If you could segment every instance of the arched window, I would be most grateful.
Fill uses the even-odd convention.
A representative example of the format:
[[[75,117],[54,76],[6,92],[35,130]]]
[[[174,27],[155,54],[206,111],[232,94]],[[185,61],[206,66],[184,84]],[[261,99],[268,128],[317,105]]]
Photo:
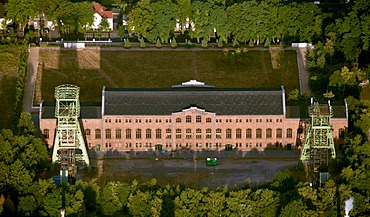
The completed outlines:
[[[211,139],[212,137],[212,129],[208,129],[210,128],[206,129],[206,137],[207,139]]]
[[[216,137],[217,139],[221,139],[222,130],[219,128],[217,129],[216,130]]]
[[[266,129],[266,138],[272,138],[272,130],[273,129],[270,128]]]
[[[181,139],[182,135],[181,137],[182,134],[181,129],[176,129],[176,138]]]
[[[208,123],[212,122],[212,119],[210,118],[206,118],[206,122]]]
[[[162,135],[162,133],[161,129],[156,129],[156,139],[161,139]]]
[[[226,137],[227,139],[231,139],[232,137],[232,130],[228,128],[227,130],[226,128]]]
[[[171,133],[172,133],[170,128],[166,129],[166,137],[167,139],[171,139]]]
[[[345,129],[341,128],[339,130],[339,138],[342,139],[345,137]]]
[[[238,139],[242,138],[242,131],[239,127],[237,130],[236,128],[236,138],[240,138]]]
[[[186,130],[186,138],[188,139],[192,138],[192,133],[190,128],[189,128],[187,129]]]
[[[256,128],[256,138],[262,138],[262,129],[258,128],[257,130]]]
[[[85,134],[86,136],[90,136],[91,134],[91,130],[89,129],[85,129]]]
[[[181,118],[176,118],[176,123],[181,123]]]
[[[151,139],[152,137],[152,133],[151,129],[146,129],[146,137],[147,139]]]
[[[202,117],[199,115],[197,115],[196,118],[196,122],[198,123],[202,122]]]
[[[131,134],[132,130],[130,129],[126,129],[126,139],[131,139],[132,138]]]
[[[142,130],[140,129],[136,129],[136,139],[141,139],[142,137]]]
[[[122,135],[121,134],[121,129],[116,129],[115,131],[116,139],[121,139]]]
[[[44,129],[43,132],[43,136],[45,139],[49,139],[49,129]]]
[[[282,138],[282,130],[283,129],[280,128],[276,129],[276,138]]]
[[[189,123],[191,122],[191,116],[189,115],[187,116],[186,117],[186,122]]]
[[[196,128],[196,137],[197,139],[201,139],[202,137],[202,130],[198,128],[197,130]]]
[[[292,129],[290,128],[288,128],[286,132],[287,133],[286,136],[288,138],[292,138]]]
[[[95,129],[95,137],[96,139],[100,139],[101,137],[101,130],[99,129]]]
[[[252,129],[248,128],[246,131],[246,138],[252,138]]]

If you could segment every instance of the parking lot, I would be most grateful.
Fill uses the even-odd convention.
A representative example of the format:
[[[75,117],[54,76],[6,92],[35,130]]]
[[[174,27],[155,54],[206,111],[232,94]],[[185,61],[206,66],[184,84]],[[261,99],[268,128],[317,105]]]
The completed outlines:
[[[155,177],[160,185],[173,184],[185,184],[194,188],[204,187],[215,188],[226,185],[230,188],[237,186],[243,186],[247,178],[252,185],[267,182],[278,172],[285,168],[297,165],[298,160],[292,160],[276,159],[272,160],[244,159],[229,159],[223,158],[218,160],[219,165],[215,166],[206,166],[206,159],[171,159],[155,158],[153,159],[132,159],[128,160],[118,159],[94,159],[90,162],[94,169],[88,178],[99,178],[99,181],[105,182],[113,180],[127,182],[131,182],[135,179],[140,182],[148,181]]]

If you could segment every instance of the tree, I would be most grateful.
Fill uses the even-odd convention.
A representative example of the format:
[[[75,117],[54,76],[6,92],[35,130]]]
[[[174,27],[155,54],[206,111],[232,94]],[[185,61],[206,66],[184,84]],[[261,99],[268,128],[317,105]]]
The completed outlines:
[[[303,202],[301,201],[303,200],[295,200],[291,202],[282,209],[281,214],[280,216],[283,217],[300,216],[305,216],[305,212],[307,209],[307,208]]]
[[[336,20],[336,25],[337,39],[339,40],[340,50],[344,53],[346,60],[358,62],[359,55],[361,54],[362,50],[368,50],[370,43],[370,30],[369,26],[370,22],[370,16],[368,13],[370,6],[369,2],[362,0],[355,0],[350,12],[343,18]]]
[[[149,32],[151,33],[152,37],[159,37],[162,43],[167,43],[170,37],[174,30],[176,24],[175,15],[175,5],[169,0],[162,0],[164,1],[159,1],[153,4],[152,5],[152,13],[155,14],[154,17],[154,22],[155,24],[153,30]]]
[[[299,90],[297,89],[295,89],[291,91],[288,95],[288,100],[293,100],[295,101],[299,99]]]
[[[41,140],[31,135],[19,136],[14,135],[10,130],[2,130],[0,134],[0,147],[2,151],[0,155],[0,191],[7,191],[13,189],[19,192],[23,192],[27,190],[28,186],[32,181],[35,177],[36,173],[40,166],[47,156],[47,151]]]
[[[190,20],[189,19],[192,15],[192,8],[191,1],[189,0],[176,0],[175,9],[175,18],[176,22],[178,22],[181,27],[181,31],[183,35],[186,30],[187,30],[186,26],[189,25]]]
[[[206,208],[207,216],[213,217],[226,215],[225,214],[225,204],[226,200],[225,196],[225,192],[210,191],[204,198],[204,207]]]
[[[107,18],[105,17],[104,16],[101,20],[100,24],[99,25],[99,29],[102,29],[104,31],[108,31],[110,28],[110,26]]]
[[[125,30],[123,26],[124,25],[119,25],[118,28],[118,35],[121,39],[121,41],[123,41],[124,33],[125,35]]]
[[[342,89],[344,94],[346,90],[346,87],[352,87],[357,86],[358,82],[363,80],[364,78],[364,74],[361,70],[357,69],[350,70],[348,67],[345,66],[340,69],[336,71],[330,76],[329,81],[329,86],[332,86],[337,87]]]
[[[205,39],[207,38],[208,39],[210,31],[214,29],[211,27],[209,19],[210,11],[212,7],[210,3],[208,2],[207,2],[196,1],[192,3],[192,17],[190,18],[191,24],[189,35],[191,38],[195,38],[199,44],[201,38]]]
[[[100,208],[103,214],[106,215],[113,215],[119,211],[123,208],[122,202],[120,201],[119,194],[119,187],[120,183],[110,182],[108,182],[108,183],[103,189],[100,196],[99,202]]]
[[[229,193],[229,195],[226,199],[226,215],[231,217],[246,216],[244,217],[254,216],[253,213],[252,206],[253,202],[252,202],[250,197],[252,193],[250,189],[246,189],[246,190],[233,191]]]
[[[156,37],[150,34],[155,25],[154,16],[150,2],[150,0],[140,0],[136,5],[131,11],[129,14],[130,19],[128,21],[128,29],[133,31],[141,36],[145,38],[150,42],[155,42],[153,41],[157,38]]]
[[[33,216],[36,209],[37,209],[37,205],[36,201],[34,197],[30,195],[25,196],[19,198],[18,212],[24,216]]]
[[[37,11],[33,1],[25,0],[9,0],[5,5],[6,14],[6,18],[7,20],[11,20],[15,23],[14,27],[15,27],[19,25],[23,28],[25,27],[30,18],[34,18],[37,14]]]
[[[33,124],[31,114],[26,112],[22,112],[19,120],[18,123],[17,127],[19,134],[24,135],[35,135],[36,131],[36,130]]]
[[[161,211],[162,201],[159,197],[153,196],[151,192],[143,192],[139,190],[138,189],[135,193],[131,194],[128,200],[128,206],[130,214],[134,216],[143,216],[141,217],[150,216],[154,216],[159,217]]]
[[[174,201],[175,205],[175,216],[205,216],[205,210],[203,201],[205,196],[204,192],[205,193],[209,191],[207,189],[197,190],[196,190],[188,188],[183,191],[182,191],[180,195],[176,197]]]

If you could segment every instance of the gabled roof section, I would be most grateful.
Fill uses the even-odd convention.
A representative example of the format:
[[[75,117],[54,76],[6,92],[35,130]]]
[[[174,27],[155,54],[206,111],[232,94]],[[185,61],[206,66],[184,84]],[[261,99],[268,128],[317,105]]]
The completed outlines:
[[[183,88],[161,89],[109,89],[107,88],[104,93],[104,115],[169,115],[176,112],[180,112],[187,108],[195,105],[199,108],[204,108],[205,111],[215,113],[218,115],[283,115],[283,109],[282,90],[261,90],[239,89],[209,88]]]
[[[113,18],[113,14],[112,11],[107,11],[106,7],[105,7],[102,5],[96,2],[92,2],[93,8],[94,8],[94,12],[99,14],[101,17],[112,18]]]

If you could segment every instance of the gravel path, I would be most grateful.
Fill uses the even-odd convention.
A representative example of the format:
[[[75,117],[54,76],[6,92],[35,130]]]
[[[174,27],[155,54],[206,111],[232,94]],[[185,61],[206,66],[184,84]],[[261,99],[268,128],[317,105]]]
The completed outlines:
[[[27,77],[25,87],[24,97],[23,104],[23,111],[31,113],[32,112],[36,112],[39,110],[36,108],[32,108],[33,106],[33,98],[35,87],[37,71],[38,67],[39,55],[39,47],[30,47],[29,50],[29,55],[27,69]]]

